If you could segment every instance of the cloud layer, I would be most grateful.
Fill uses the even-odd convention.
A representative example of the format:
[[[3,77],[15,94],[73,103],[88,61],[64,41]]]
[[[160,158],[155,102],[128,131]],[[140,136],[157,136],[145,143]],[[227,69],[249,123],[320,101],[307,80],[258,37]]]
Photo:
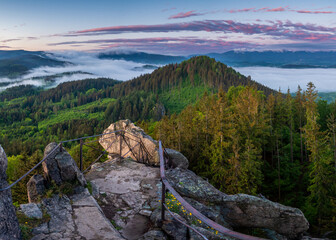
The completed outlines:
[[[228,34],[229,33],[239,33],[247,35],[259,34],[281,38],[284,38],[296,40],[319,40],[324,41],[331,40],[336,41],[336,27],[328,27],[312,24],[295,23],[288,20],[286,21],[268,21],[268,24],[264,23],[247,23],[230,20],[205,20],[203,21],[195,21],[179,23],[162,24],[154,25],[138,25],[118,26],[99,28],[81,30],[68,33],[63,36],[100,35],[125,33],[136,32],[176,32],[185,31],[198,32],[202,31],[211,32],[216,32]]]
[[[171,15],[168,19],[186,18],[190,17],[220,13],[245,13],[249,12],[254,13],[260,13],[281,12],[292,12],[304,14],[332,14],[336,13],[336,12],[332,11],[312,10],[293,9],[287,6],[283,7],[279,7],[273,8],[268,7],[258,8],[253,7],[251,8],[234,9],[226,10],[228,9],[220,10],[203,12],[199,12],[194,10],[185,12],[181,12],[177,14]]]
[[[87,40],[75,40],[50,43],[49,46],[73,46],[96,45],[101,49],[126,47],[141,51],[145,51],[181,54],[194,53],[206,53],[214,51],[221,52],[234,49],[256,49],[263,50],[263,48],[272,49],[272,45],[276,45],[283,44],[284,49],[286,49],[286,44],[295,44],[305,46],[313,43],[317,46],[316,50],[321,49],[325,43],[331,48],[329,50],[336,50],[336,27],[318,25],[317,24],[294,22],[287,20],[264,21],[258,20],[254,22],[244,22],[229,20],[203,20],[178,23],[173,23],[150,25],[131,25],[96,28],[70,32],[62,36],[74,39],[85,36],[88,37],[99,37],[99,39]],[[161,33],[166,34],[178,35],[177,33],[190,34],[202,32],[203,36],[163,37],[133,38],[116,38],[115,36],[121,34],[130,34],[134,33],[155,34]],[[110,35],[110,38],[100,39],[105,35]],[[282,9],[268,9],[272,11],[282,11]],[[217,37],[205,37],[211,34]],[[323,45],[316,45],[318,43],[323,43]],[[204,34],[205,32],[210,34]]]
[[[187,18],[189,17],[196,16],[205,15],[201,13],[197,13],[197,12],[193,10],[191,11],[185,12],[181,12],[177,14],[170,16],[169,19]]]
[[[73,63],[75,64],[62,67],[41,67],[31,70],[28,74],[16,79],[0,78],[0,83],[7,83],[7,85],[0,87],[0,92],[7,88],[16,86],[29,84],[35,86],[52,87],[64,82],[91,78],[106,77],[118,80],[128,80],[143,74],[152,72],[153,70],[142,68],[144,64],[121,60],[99,60],[95,54],[76,52],[59,52],[51,56],[56,56],[57,59]],[[65,72],[75,72],[75,74],[56,77],[54,83],[46,82],[43,77],[64,73]]]
[[[289,87],[291,92],[295,92],[299,84],[302,89],[305,89],[308,82],[313,82],[315,85],[317,90],[321,92],[331,92],[336,91],[336,69],[288,69],[265,67],[239,67],[234,69],[247,76],[250,75],[252,79],[273,89],[277,90],[280,88],[282,92],[286,92]]]

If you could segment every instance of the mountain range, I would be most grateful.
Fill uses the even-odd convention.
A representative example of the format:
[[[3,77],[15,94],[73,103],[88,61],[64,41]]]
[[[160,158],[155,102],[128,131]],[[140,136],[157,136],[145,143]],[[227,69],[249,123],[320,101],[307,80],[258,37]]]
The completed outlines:
[[[285,68],[336,68],[336,52],[332,51],[320,52],[296,51],[265,51],[261,52],[255,51],[230,51],[222,53],[210,53],[205,55],[213,58],[227,65],[235,67],[262,66]],[[8,51],[3,51],[0,51],[0,77],[15,78],[20,77],[28,73],[32,69],[44,66],[57,67],[74,64],[71,60],[67,61],[61,60],[51,53],[40,51],[26,51],[22,50]],[[145,64],[144,68],[152,68],[171,63],[179,63],[193,56],[176,56],[157,54],[153,54],[142,52],[115,52],[105,52],[96,54],[97,59],[105,60],[122,60]]]
[[[234,67],[262,66],[272,67],[289,68],[336,68],[336,51],[330,51],[326,52],[322,51],[313,52],[305,51],[265,51],[261,52],[257,51],[230,51],[223,53],[211,53],[207,55],[216,59],[217,60]]]

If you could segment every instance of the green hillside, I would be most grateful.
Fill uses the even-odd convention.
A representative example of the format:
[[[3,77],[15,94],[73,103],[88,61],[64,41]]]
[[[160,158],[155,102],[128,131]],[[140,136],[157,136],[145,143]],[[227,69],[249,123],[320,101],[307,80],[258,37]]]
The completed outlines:
[[[47,90],[37,89],[31,86],[18,87],[12,88],[0,93],[0,124],[1,130],[0,143],[5,143],[5,150],[10,154],[18,154],[24,149],[28,149],[28,154],[32,154],[40,146],[53,139],[68,139],[92,132],[99,133],[110,123],[118,120],[127,118],[133,121],[146,120],[159,120],[166,114],[179,113],[187,106],[196,102],[205,92],[214,93],[221,89],[227,91],[231,86],[252,85],[268,95],[274,91],[261,85],[238,73],[233,69],[208,57],[198,56],[178,64],[170,64],[155,70],[152,74],[147,74],[125,82],[116,81],[111,79],[90,79],[63,83],[55,88]],[[96,125],[94,129],[88,131],[91,127],[82,129],[82,126]],[[32,144],[35,140],[38,144]],[[77,129],[69,129],[74,127]]]

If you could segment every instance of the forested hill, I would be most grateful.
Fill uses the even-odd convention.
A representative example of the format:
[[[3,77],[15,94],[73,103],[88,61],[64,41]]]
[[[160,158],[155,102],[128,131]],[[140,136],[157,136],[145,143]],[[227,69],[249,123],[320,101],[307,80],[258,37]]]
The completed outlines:
[[[198,56],[189,59],[178,64],[170,64],[157,69],[150,74],[143,75],[132,80],[123,83],[114,87],[113,94],[115,96],[127,95],[133,92],[141,90],[154,93],[162,93],[169,90],[186,86],[194,87],[203,86],[206,88],[217,90],[221,89],[227,91],[232,86],[248,85],[253,86],[257,89],[263,91],[265,95],[268,95],[275,92],[275,91],[254,81],[249,77],[242,75],[224,64],[206,56]]]
[[[29,155],[33,153],[47,142],[78,137],[87,134],[91,135],[99,133],[111,123],[121,119],[129,119],[133,121],[151,120],[158,121],[165,115],[170,115],[174,113],[179,113],[188,105],[196,103],[206,92],[210,95],[220,89],[227,90],[232,86],[247,85],[254,85],[258,90],[262,90],[267,96],[274,91],[261,85],[238,73],[233,69],[208,57],[198,56],[178,64],[171,64],[160,68],[149,74],[124,82],[108,79],[90,79],[63,83],[55,88],[47,90],[37,89],[32,86],[24,86],[8,89],[0,94],[0,144],[4,145],[7,153],[11,155],[17,155],[25,152]]]

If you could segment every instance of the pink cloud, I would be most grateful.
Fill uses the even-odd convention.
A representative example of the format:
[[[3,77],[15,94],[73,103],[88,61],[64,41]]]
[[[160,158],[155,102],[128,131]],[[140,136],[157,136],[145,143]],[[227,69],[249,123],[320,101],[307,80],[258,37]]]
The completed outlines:
[[[299,13],[303,13],[314,14],[331,14],[335,12],[331,11],[316,11],[302,10],[298,10],[295,12]]]
[[[170,16],[169,19],[173,19],[186,18],[194,16],[196,16],[205,15],[201,13],[197,13],[197,12],[193,10],[191,11],[185,12],[181,12],[177,14]]]
[[[234,10],[229,10],[230,13],[242,12],[246,12],[255,11],[255,8],[246,8],[242,9]]]
[[[69,33],[61,36],[103,35],[110,34],[116,34],[128,32],[143,32],[147,33],[152,32],[178,32],[182,31],[197,32],[203,31],[220,33],[239,33],[247,35],[262,35],[272,37],[278,39],[304,40],[317,41],[333,41],[336,36],[336,27],[328,27],[312,24],[294,23],[290,21],[268,21],[267,24],[258,22],[252,23],[246,23],[230,20],[204,20],[202,21],[196,21],[177,23],[150,25],[137,25],[117,26],[100,28],[88,29]]]
[[[286,10],[288,7],[283,8],[285,7],[277,7],[279,8],[267,9],[265,10],[268,12],[281,12],[286,11]]]
[[[250,48],[254,48],[260,46],[258,45],[245,42],[233,41],[214,40],[204,39],[182,38],[168,38],[164,40],[155,38],[147,38],[143,39],[114,39],[113,42],[100,43],[99,49],[124,48],[133,49],[139,51],[147,51],[165,53],[172,53],[180,55],[182,54],[199,53],[220,52],[235,49]]]
[[[336,12],[330,11],[311,10],[298,10],[292,9],[287,6],[285,7],[281,7],[273,8],[265,7],[257,9],[255,8],[249,8],[237,9],[227,10],[225,11],[231,13],[250,12],[283,12],[288,11],[300,13],[313,14],[331,14]]]

